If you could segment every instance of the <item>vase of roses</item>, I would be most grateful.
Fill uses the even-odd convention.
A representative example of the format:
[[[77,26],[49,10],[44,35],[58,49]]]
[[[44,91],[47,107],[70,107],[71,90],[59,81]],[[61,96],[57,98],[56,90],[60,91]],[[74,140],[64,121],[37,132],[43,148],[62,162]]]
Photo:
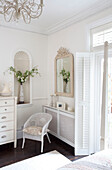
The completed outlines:
[[[37,66],[33,67],[32,70],[28,71],[30,70],[26,70],[23,74],[19,69],[18,71],[13,67],[12,66],[9,68],[10,74],[13,72],[15,77],[16,77],[16,78],[20,85],[19,96],[19,104],[23,104],[24,102],[24,97],[23,84],[28,80],[30,76],[33,77],[38,74],[39,74]]]
[[[63,92],[68,93],[69,93],[68,83],[70,80],[70,72],[65,70],[64,68],[63,68],[60,73],[61,76],[62,74],[63,80]]]

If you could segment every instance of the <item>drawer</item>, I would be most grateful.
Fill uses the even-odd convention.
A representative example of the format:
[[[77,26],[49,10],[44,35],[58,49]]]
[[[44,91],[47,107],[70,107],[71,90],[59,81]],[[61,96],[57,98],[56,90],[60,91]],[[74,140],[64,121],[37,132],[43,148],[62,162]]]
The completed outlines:
[[[4,113],[0,114],[0,122],[9,121],[14,120],[14,113]]]
[[[0,113],[2,113],[13,112],[14,111],[14,107],[13,106],[10,106],[6,107],[0,107]]]
[[[0,143],[1,143],[13,140],[14,138],[14,131],[12,130],[10,131],[4,132],[0,132]]]
[[[0,106],[9,106],[14,105],[14,100],[13,99],[11,100],[0,100]]]
[[[14,122],[12,121],[8,121],[10,122],[4,122],[0,123],[0,132],[3,131],[10,130],[14,129]]]

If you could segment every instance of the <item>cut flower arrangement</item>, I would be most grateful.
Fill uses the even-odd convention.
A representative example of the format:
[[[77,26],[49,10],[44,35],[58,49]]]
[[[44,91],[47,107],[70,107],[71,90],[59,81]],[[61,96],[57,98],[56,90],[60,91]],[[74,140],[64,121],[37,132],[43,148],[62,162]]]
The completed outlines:
[[[31,77],[33,77],[38,74],[39,74],[37,66],[33,67],[31,71],[27,70],[23,73],[20,71],[18,70],[17,72],[15,68],[11,66],[9,69],[11,75],[12,71],[13,72],[15,76],[16,77],[18,82],[21,84],[25,83],[31,75]]]
[[[70,80],[70,73],[71,72],[67,71],[63,68],[60,73],[62,75],[63,79],[63,81],[67,84]]]
[[[14,67],[10,66],[12,67],[8,67],[10,68],[8,69],[10,74],[12,74],[13,71],[15,77],[16,77],[18,82],[20,83],[19,98],[19,104],[24,104],[24,94],[23,85],[30,77],[34,77],[34,76],[39,74],[37,66],[33,67],[32,70],[28,71],[30,70],[26,70],[23,74],[20,70],[17,71]]]

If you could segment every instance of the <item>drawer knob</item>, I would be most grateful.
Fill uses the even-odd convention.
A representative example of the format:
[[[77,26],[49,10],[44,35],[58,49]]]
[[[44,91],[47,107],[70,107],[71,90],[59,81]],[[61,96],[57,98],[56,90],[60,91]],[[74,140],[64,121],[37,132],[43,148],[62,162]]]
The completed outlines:
[[[4,103],[7,104],[7,102]]]
[[[5,134],[4,136],[0,137],[2,138],[6,138]]]
[[[4,110],[7,111],[7,109]]]
[[[6,119],[6,117],[4,116],[0,119]]]
[[[6,126],[2,126],[1,128],[6,128]]]

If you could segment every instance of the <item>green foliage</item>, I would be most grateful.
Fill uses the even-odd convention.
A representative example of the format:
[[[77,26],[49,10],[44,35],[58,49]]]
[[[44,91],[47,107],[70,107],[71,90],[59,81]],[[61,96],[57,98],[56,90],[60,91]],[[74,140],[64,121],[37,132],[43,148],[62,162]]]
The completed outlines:
[[[27,70],[23,73],[22,72],[18,70],[17,72],[16,69],[11,66],[12,67],[9,67],[10,74],[13,72],[15,76],[16,77],[18,82],[21,83],[21,84],[26,82],[30,76],[33,77],[38,74],[39,74],[37,67],[38,66],[33,67],[31,71]]]
[[[60,73],[63,77],[63,81],[67,82],[65,83],[67,84],[70,80],[70,72],[68,70],[68,72],[63,68]]]

